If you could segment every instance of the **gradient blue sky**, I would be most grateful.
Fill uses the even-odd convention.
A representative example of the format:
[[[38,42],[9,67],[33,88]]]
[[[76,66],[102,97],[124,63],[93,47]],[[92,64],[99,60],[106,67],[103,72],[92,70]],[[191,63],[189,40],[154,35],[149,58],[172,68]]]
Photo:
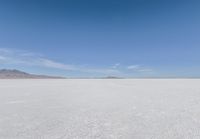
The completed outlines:
[[[200,2],[196,0],[0,0],[0,68],[17,68],[28,72],[55,75],[82,77],[105,76],[110,75],[132,77],[147,77],[151,76],[160,77],[167,77],[171,76],[182,77],[200,77]]]

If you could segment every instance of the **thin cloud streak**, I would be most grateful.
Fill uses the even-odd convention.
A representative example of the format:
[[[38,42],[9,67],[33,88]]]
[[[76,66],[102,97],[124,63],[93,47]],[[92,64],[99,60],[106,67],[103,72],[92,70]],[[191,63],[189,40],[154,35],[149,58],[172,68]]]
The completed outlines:
[[[140,67],[140,65],[131,65],[127,67],[127,69],[132,70],[139,69]]]
[[[37,61],[38,65],[47,67],[52,68],[60,69],[63,70],[78,70],[72,65],[68,65],[53,61],[49,59],[39,58]]]
[[[129,70],[137,72],[148,73],[153,73],[153,70],[149,68],[144,67],[140,65],[130,65],[126,68]]]
[[[120,65],[120,63],[117,63],[113,65],[112,68],[115,69],[119,67]]]
[[[17,65],[36,66],[40,67],[57,69],[59,70],[74,71],[90,73],[110,74],[120,74],[120,71],[116,69],[108,68],[97,68],[83,67],[79,65],[70,65],[62,63],[46,58],[40,54],[24,51],[20,50],[8,49],[4,48],[0,48],[0,63],[12,64]]]
[[[113,66],[106,68],[99,68],[87,67],[80,65],[72,65],[58,62],[54,60],[47,58],[44,56],[40,54],[26,51],[13,49],[0,48],[0,63],[4,64],[17,65],[28,66],[32,66],[46,68],[61,70],[86,73],[92,74],[111,75],[119,76],[126,75],[130,75],[134,73],[139,73],[139,72],[143,73],[143,74],[152,72],[153,70],[149,68],[146,68],[140,65],[135,65],[123,66],[119,63],[113,64]]]
[[[2,56],[0,56],[0,60],[6,60],[6,57]]]

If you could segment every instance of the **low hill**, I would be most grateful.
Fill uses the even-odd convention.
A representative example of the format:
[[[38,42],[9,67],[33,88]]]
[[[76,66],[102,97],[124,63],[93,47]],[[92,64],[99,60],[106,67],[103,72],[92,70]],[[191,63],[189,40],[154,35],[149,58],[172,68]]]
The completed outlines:
[[[0,79],[30,79],[28,78],[33,79],[62,79],[63,77],[50,76],[46,75],[42,75],[30,74],[19,70],[13,69],[14,70],[8,69],[0,69]]]

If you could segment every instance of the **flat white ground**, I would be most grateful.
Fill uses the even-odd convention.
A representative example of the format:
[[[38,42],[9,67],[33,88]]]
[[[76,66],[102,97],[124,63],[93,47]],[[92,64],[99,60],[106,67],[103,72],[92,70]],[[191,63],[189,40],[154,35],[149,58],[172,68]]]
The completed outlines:
[[[73,80],[69,79],[53,80],[26,80],[0,80],[0,139],[200,139],[200,80],[196,79],[142,79],[138,80],[134,79],[107,80],[93,79],[85,80],[87,79]]]

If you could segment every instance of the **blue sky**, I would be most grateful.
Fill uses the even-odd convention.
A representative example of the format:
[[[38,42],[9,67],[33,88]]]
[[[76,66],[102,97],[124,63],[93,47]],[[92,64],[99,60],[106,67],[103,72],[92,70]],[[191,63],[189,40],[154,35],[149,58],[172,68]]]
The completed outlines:
[[[136,77],[169,77],[173,76],[178,77],[200,77],[200,19],[200,2],[196,0],[100,0],[7,0],[0,0],[0,68],[15,68],[33,73],[67,76],[74,77],[98,77],[111,75],[115,76]]]

